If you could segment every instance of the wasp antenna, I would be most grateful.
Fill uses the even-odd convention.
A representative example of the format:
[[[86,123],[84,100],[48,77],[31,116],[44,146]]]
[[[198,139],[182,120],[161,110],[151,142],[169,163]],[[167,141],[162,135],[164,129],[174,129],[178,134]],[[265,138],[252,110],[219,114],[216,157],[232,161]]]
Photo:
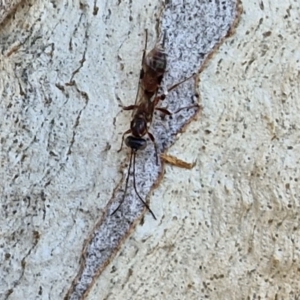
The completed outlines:
[[[125,190],[122,198],[118,206],[113,212],[111,215],[113,215],[117,212],[124,201],[126,196],[128,185],[128,184],[130,173],[131,165],[132,165],[133,149],[131,152],[130,161],[127,174],[125,186]]]
[[[147,209],[151,214],[154,219],[157,220],[154,213],[153,212],[148,205],[142,198],[139,194],[136,187],[135,176],[135,162],[136,152],[134,152],[133,155],[133,183],[135,191],[140,200]]]

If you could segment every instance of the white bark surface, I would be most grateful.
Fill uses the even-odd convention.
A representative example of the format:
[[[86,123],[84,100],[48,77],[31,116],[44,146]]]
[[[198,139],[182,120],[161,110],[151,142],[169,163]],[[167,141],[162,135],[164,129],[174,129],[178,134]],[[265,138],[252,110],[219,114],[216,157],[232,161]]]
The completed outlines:
[[[86,299],[260,299],[298,299],[300,292],[298,280],[300,267],[299,212],[299,101],[300,47],[299,26],[300,6],[298,2],[285,2],[277,0],[272,2],[243,3],[244,12],[235,34],[224,43],[200,76],[200,100],[204,110],[197,121],[191,123],[168,152],[188,161],[198,161],[193,171],[166,166],[164,179],[149,199],[157,218],[156,222],[148,213],[132,235],[121,246],[121,252],[105,269],[87,295]],[[144,28],[150,31],[149,49],[156,41],[156,19],[161,4],[117,2],[53,2],[41,4],[37,1],[24,1],[11,16],[0,25],[1,51],[0,58],[1,128],[1,153],[0,274],[0,299],[63,299],[79,271],[83,244],[89,238],[126,170],[128,150],[117,153],[122,133],[129,127],[130,113],[118,114],[120,101],[125,105],[132,104],[136,91],[144,40]],[[130,226],[139,220],[142,208],[135,198],[119,214]]]

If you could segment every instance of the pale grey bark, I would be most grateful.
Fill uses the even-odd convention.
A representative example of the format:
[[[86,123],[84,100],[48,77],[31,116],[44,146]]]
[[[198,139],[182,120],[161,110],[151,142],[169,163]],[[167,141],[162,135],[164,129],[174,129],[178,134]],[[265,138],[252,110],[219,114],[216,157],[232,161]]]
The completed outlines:
[[[296,299],[300,294],[298,281],[299,259],[299,123],[299,3],[243,3],[244,12],[235,34],[224,43],[200,76],[200,101],[204,111],[197,121],[191,123],[169,152],[189,161],[197,160],[197,164],[193,171],[167,167],[165,177],[150,198],[150,204],[157,217],[157,222],[147,213],[143,224],[137,226],[131,237],[121,244],[122,254],[114,259],[96,281],[86,299],[256,299]],[[0,26],[1,50],[0,58],[1,130],[1,177],[0,252],[1,262],[0,299],[63,299],[80,268],[82,248],[86,239],[92,239],[101,215],[108,219],[110,214],[104,214],[108,202],[116,189],[111,206],[115,208],[123,192],[116,188],[127,169],[128,149],[118,153],[122,133],[128,129],[131,113],[119,113],[119,104],[130,105],[135,99],[144,40],[144,28],[149,30],[149,49],[155,45],[162,3],[144,2],[51,2],[25,1]],[[180,38],[180,31],[168,31],[168,39],[173,48],[168,48],[169,64],[166,86],[187,76],[201,66],[201,61],[189,62],[205,43],[188,35],[184,24],[193,29],[193,20],[179,20],[186,34]],[[151,142],[146,151],[137,158],[138,187],[145,198],[159,171],[155,163]],[[142,209],[136,196],[130,194],[127,201],[115,218],[123,217],[124,227],[117,223],[107,235],[108,240],[127,235],[125,224],[129,228],[139,219]],[[189,117],[182,114],[182,120],[177,119],[154,125],[153,131],[162,150],[161,140],[171,144],[170,133],[176,133],[178,121],[184,123]],[[173,7],[184,16],[197,7],[183,1]],[[166,102],[172,111],[183,104],[174,93]],[[199,26],[199,34],[208,34],[210,27]],[[202,18],[217,20],[206,11]],[[95,248],[95,253],[100,255],[105,249]]]

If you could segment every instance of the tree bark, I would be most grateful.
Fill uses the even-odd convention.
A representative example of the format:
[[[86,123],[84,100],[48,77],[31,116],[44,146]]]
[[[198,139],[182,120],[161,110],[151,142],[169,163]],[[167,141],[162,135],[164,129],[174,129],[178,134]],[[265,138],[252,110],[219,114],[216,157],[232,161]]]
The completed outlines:
[[[254,299],[297,299],[300,295],[298,280],[299,267],[299,152],[297,148],[299,137],[299,33],[297,20],[300,10],[299,3],[243,3],[243,13],[238,27],[213,56],[207,58],[231,26],[224,16],[224,29],[212,30],[219,20],[208,7],[218,7],[219,2],[199,1],[174,2],[166,4],[142,1],[128,2],[66,1],[43,3],[36,1],[25,1],[9,6],[1,3],[0,26],[1,155],[0,272],[0,299]],[[197,164],[191,171],[169,166],[156,166],[153,147],[149,140],[146,152],[138,153],[136,171],[138,188],[144,198],[150,198],[150,205],[158,220],[154,220],[140,203],[132,188],[116,217],[110,213],[122,197],[130,150],[125,148],[118,154],[122,133],[129,128],[131,113],[120,113],[120,106],[133,104],[137,90],[145,37],[144,28],[149,30],[148,51],[154,46],[162,29],[167,28],[168,71],[165,77],[164,88],[200,70],[198,86],[203,112],[188,125],[193,114],[184,113],[164,121],[157,114],[152,129],[160,150]],[[162,106],[174,111],[190,102],[194,93],[193,82],[189,83],[168,96]],[[85,288],[75,290],[86,266],[92,244],[96,258],[107,254],[99,266],[96,259]],[[111,242],[111,248],[96,243],[95,238],[99,232]],[[222,1],[224,11],[236,6],[234,1]],[[152,193],[153,185],[162,178],[160,185]],[[108,230],[105,224],[115,225]]]

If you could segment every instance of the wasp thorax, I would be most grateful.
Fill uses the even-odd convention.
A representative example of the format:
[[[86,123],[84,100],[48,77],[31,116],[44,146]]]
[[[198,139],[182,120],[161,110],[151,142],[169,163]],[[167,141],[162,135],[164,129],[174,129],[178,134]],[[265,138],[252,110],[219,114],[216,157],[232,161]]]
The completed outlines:
[[[147,130],[147,122],[144,116],[138,116],[133,119],[131,123],[131,131],[133,135],[133,136],[140,137],[146,134]]]

